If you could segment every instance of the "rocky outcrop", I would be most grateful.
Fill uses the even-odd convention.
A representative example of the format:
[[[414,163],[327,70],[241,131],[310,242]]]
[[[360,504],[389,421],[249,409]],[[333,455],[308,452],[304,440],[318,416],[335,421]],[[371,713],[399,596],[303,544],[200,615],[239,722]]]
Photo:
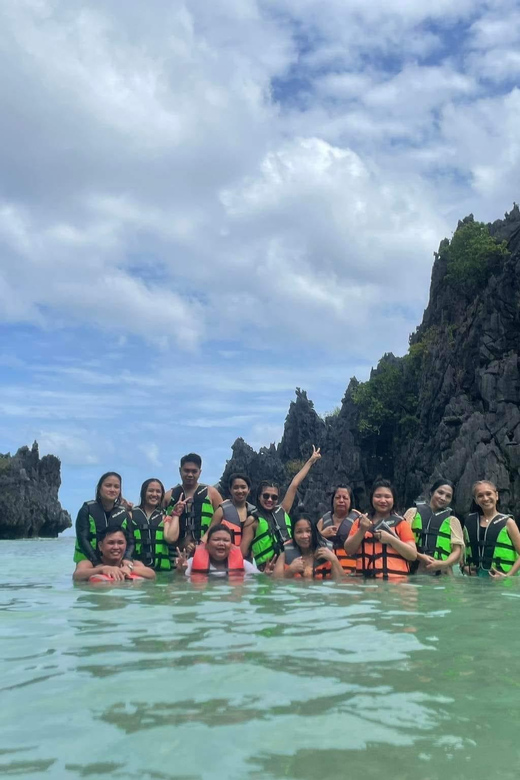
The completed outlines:
[[[452,240],[441,242],[432,271],[430,298],[421,324],[410,339],[409,353],[401,358],[386,354],[365,384],[352,378],[338,413],[321,420],[304,391],[298,390],[288,412],[281,443],[256,453],[241,439],[233,445],[233,457],[226,467],[225,476],[232,470],[246,470],[256,485],[259,479],[273,478],[286,488],[297,466],[309,456],[312,443],[322,447],[322,460],[312,469],[299,497],[311,511],[321,511],[328,504],[332,486],[348,483],[353,487],[358,507],[366,508],[369,486],[378,475],[394,480],[403,509],[420,496],[426,496],[430,484],[440,475],[456,483],[456,507],[461,514],[469,510],[472,482],[485,477],[496,482],[501,496],[501,508],[520,515],[520,211],[516,205],[505,218],[487,226],[475,222],[471,216],[460,222]]]
[[[61,482],[59,459],[51,454],[40,458],[36,441],[31,448],[21,447],[14,456],[0,454],[0,539],[12,539],[28,537],[56,537],[61,532],[72,525],[69,513],[63,510],[58,499],[58,492]]]

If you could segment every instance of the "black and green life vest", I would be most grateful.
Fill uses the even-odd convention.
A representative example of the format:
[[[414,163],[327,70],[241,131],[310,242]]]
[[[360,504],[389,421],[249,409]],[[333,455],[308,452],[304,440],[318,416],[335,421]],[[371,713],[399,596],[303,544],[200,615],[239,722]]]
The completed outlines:
[[[89,524],[88,539],[93,549],[97,552],[98,538],[100,534],[108,529],[115,530],[122,529],[128,532],[130,521],[126,511],[123,506],[117,505],[110,512],[106,512],[101,504],[96,501],[89,501],[84,504],[88,509],[88,520]],[[82,549],[78,537],[76,541],[73,560],[77,563],[83,560],[87,560],[87,556]]]
[[[255,536],[252,543],[251,550],[257,566],[264,564],[283,551],[285,543],[291,539],[291,519],[280,505],[272,513],[262,508],[258,508],[253,511],[252,515],[258,522]]]
[[[437,513],[433,511],[429,504],[422,503],[417,505],[416,510],[411,526],[414,533],[418,552],[432,557],[437,560],[446,560],[452,552],[451,539],[451,529],[450,518],[453,510],[449,507]]]
[[[490,522],[485,529],[483,539],[479,539],[480,513],[472,513],[467,517],[464,530],[464,534],[467,546],[466,553],[466,565],[475,566],[478,570],[487,571],[494,568],[503,573],[507,573],[518,558],[518,554],[509,536],[507,529],[507,521],[512,515],[497,514]]]
[[[169,547],[164,538],[164,532],[163,511],[155,508],[148,519],[142,508],[138,506],[132,509],[132,524],[135,541],[135,552],[134,557],[145,565],[157,571],[171,570],[172,566],[170,559]]]
[[[186,536],[190,536],[198,543],[210,527],[214,512],[213,504],[209,496],[209,489],[207,485],[199,484],[192,498],[188,503],[185,510],[179,519],[179,543],[182,543]],[[172,489],[170,501],[166,509],[166,514],[171,515],[176,504],[184,492],[183,485],[178,485]]]

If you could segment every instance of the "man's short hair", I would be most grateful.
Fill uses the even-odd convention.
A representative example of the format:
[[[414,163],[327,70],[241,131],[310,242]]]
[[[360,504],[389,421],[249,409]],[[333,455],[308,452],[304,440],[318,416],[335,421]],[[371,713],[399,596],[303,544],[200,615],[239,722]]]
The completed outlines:
[[[181,458],[180,463],[180,467],[182,467],[188,462],[196,464],[199,469],[203,468],[202,467],[202,461],[201,456],[195,453],[189,453]]]

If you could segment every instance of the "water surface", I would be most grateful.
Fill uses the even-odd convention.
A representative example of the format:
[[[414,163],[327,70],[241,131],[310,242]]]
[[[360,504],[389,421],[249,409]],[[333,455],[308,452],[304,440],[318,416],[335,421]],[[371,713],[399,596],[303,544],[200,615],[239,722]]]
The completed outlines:
[[[21,778],[118,778],[146,780],[245,779],[398,778],[402,780],[517,779],[520,754],[519,669],[520,581],[499,584],[478,579],[418,579],[405,584],[272,582],[263,577],[237,587],[215,582],[203,589],[167,575],[157,582],[106,588],[71,584],[73,539],[1,542],[0,625],[1,692],[0,731],[0,775]]]

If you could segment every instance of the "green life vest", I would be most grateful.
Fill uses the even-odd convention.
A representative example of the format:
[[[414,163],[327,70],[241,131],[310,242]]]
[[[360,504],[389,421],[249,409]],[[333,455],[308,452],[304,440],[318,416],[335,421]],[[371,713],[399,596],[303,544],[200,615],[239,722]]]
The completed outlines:
[[[466,565],[474,566],[483,573],[493,568],[497,569],[499,572],[506,573],[510,570],[519,556],[507,532],[507,521],[512,515],[497,514],[490,522],[485,529],[483,540],[479,539],[480,517],[479,513],[472,513],[467,517],[464,530],[466,545]]]
[[[411,526],[414,533],[418,552],[432,557],[437,560],[446,560],[452,552],[451,539],[451,525],[449,519],[453,511],[449,507],[435,514],[428,504],[418,504]]]
[[[186,536],[190,536],[198,543],[209,528],[214,512],[213,504],[209,496],[209,489],[207,485],[199,484],[192,499],[179,519],[179,544],[183,541]],[[184,491],[183,485],[177,485],[172,491],[170,501],[166,509],[166,514],[171,515],[176,504],[179,500]]]
[[[114,529],[122,529],[127,530],[129,527],[129,518],[123,506],[115,506],[110,513],[106,513],[102,506],[96,501],[88,501],[83,505],[88,507],[89,532],[88,539],[93,549],[97,551],[97,542],[99,534],[109,528]],[[78,538],[76,539],[73,561],[77,563],[83,560],[88,560],[81,547]]]
[[[252,543],[251,550],[257,566],[264,564],[283,551],[285,543],[291,539],[291,522],[290,518],[280,505],[272,512],[267,512],[267,510],[258,508],[252,512],[252,516],[258,521],[256,532]]]
[[[148,519],[140,506],[132,508],[132,524],[135,541],[135,553],[134,557],[145,565],[158,571],[171,570],[170,552],[168,544],[164,541],[164,529],[163,514],[161,510],[155,509]]]

